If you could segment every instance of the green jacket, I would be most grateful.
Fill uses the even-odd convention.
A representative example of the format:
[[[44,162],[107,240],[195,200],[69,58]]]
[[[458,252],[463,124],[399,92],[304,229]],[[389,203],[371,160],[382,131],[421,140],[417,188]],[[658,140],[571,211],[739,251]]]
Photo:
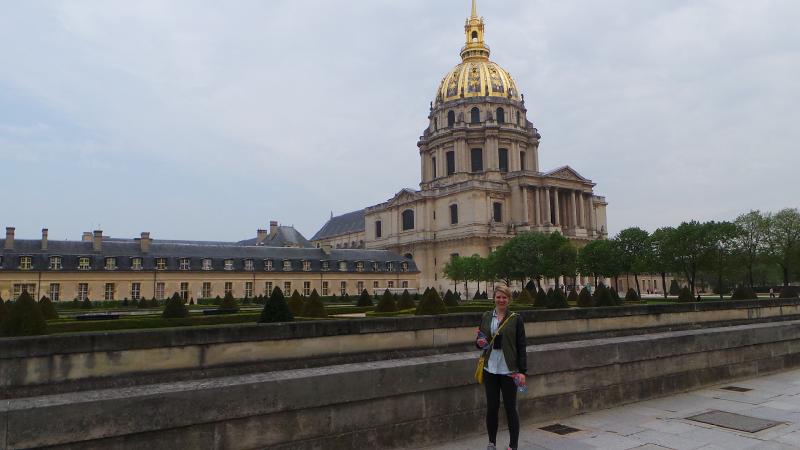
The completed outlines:
[[[511,317],[512,312],[508,312],[504,322],[513,321],[506,324],[502,329],[495,342],[495,346],[499,339],[507,367],[513,372],[527,373],[527,358],[526,347],[527,341],[525,333],[524,322],[521,316],[518,313]],[[491,341],[491,324],[494,310],[484,312],[479,328]],[[489,348],[486,356],[488,356],[493,349]]]

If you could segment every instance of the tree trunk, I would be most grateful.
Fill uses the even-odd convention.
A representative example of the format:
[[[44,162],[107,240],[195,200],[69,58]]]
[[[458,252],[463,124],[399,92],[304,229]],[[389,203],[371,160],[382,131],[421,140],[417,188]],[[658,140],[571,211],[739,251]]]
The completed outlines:
[[[752,290],[754,287],[753,265],[752,262],[748,264],[748,275],[749,285]]]
[[[638,295],[641,300],[640,284],[638,278],[638,273],[634,273],[636,286],[637,295]]]
[[[668,293],[666,285],[666,276],[665,272],[661,272],[662,281],[663,293],[663,297],[666,299],[668,297]]]
[[[783,271],[784,287],[790,286],[789,285],[789,269],[788,265],[781,265]]]
[[[722,279],[722,273],[718,274],[718,288],[720,300],[721,300],[725,299],[723,298]]]

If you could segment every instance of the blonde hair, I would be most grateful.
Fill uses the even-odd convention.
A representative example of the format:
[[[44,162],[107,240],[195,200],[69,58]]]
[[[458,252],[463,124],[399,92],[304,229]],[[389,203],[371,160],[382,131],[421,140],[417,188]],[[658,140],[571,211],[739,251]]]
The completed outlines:
[[[494,286],[493,294],[493,298],[498,291],[504,293],[510,301],[512,298],[512,294],[510,289],[507,285],[503,284],[498,284]]]

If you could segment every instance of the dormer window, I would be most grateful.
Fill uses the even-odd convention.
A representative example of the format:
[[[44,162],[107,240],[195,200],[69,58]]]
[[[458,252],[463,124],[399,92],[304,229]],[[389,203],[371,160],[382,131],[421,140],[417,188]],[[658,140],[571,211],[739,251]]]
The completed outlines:
[[[392,262],[387,262],[387,271],[389,272],[393,272],[394,270],[394,263]]]
[[[340,261],[338,267],[339,267],[339,271],[345,272],[348,270],[347,263],[346,261]]]
[[[210,271],[214,269],[213,268],[212,259],[208,258],[204,258],[202,261],[202,270],[206,271]]]
[[[117,269],[117,265],[116,258],[114,257],[109,257],[105,258],[105,267],[104,265],[105,270],[115,270]]]
[[[328,261],[322,261],[322,270],[325,271],[329,271],[330,269],[330,262]]]
[[[131,259],[131,269],[134,270],[142,270],[143,268],[143,264],[142,258],[136,257],[135,257]]]
[[[292,264],[291,260],[284,260],[283,263],[283,270],[286,271],[291,271],[292,269]]]
[[[32,268],[32,257],[28,256],[21,256],[19,259],[19,269],[22,270],[31,270]]]
[[[191,262],[189,258],[181,258],[179,261],[179,270],[186,271],[190,270],[191,266]]]
[[[273,269],[273,261],[269,259],[265,260],[264,261],[264,270],[267,271],[272,271]]]
[[[309,261],[303,261],[303,271],[310,271],[311,269],[311,262]]]
[[[247,271],[254,271],[254,263],[252,259],[245,259],[244,262],[244,270]]]
[[[224,261],[224,270],[230,271],[234,270],[234,263],[233,259],[227,259],[225,260]]]
[[[401,262],[401,272],[408,272],[409,267],[407,262],[403,262],[402,264]]]
[[[90,258],[88,257],[80,257],[78,261],[78,269],[81,270],[90,270],[91,268],[90,262]]]
[[[380,272],[380,266],[378,262],[372,262],[372,271],[375,272]]]
[[[165,258],[156,258],[155,261],[155,265],[157,270],[166,270],[167,268],[167,259]]]
[[[62,258],[59,256],[51,256],[49,260],[49,269],[52,270],[62,270],[63,266],[62,265]]]
[[[356,272],[364,272],[364,263],[360,261],[356,263]]]

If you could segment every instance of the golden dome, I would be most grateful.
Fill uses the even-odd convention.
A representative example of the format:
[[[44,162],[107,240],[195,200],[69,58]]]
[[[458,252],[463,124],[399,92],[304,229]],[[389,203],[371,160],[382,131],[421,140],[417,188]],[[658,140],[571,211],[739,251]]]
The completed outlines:
[[[508,72],[497,64],[489,60],[490,50],[484,41],[484,19],[477,16],[476,0],[472,1],[472,14],[465,24],[466,45],[461,49],[462,63],[458,65],[444,77],[437,92],[436,99],[437,104],[462,98],[479,97],[501,97],[520,101],[520,97],[516,84]]]

